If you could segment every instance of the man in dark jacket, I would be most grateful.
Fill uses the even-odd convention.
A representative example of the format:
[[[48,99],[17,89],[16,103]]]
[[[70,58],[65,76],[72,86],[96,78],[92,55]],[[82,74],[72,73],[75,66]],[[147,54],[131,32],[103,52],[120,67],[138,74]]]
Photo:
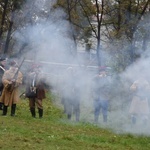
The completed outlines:
[[[29,104],[30,110],[32,117],[36,118],[36,113],[35,108],[37,105],[39,116],[39,118],[42,118],[43,116],[43,109],[42,102],[45,97],[45,86],[44,77],[42,75],[41,70],[41,66],[37,64],[34,64],[32,67],[30,72],[27,78],[26,96],[28,99],[29,97]]]
[[[3,89],[3,87],[2,78],[5,71],[6,61],[6,57],[0,57],[0,96],[1,96]],[[3,110],[3,103],[0,102],[0,110]]]
[[[110,79],[109,79],[106,71],[106,67],[101,67],[100,70],[99,74],[94,77],[93,82],[92,91],[94,102],[94,119],[95,123],[98,123],[99,113],[100,115],[100,110],[102,110],[103,118],[103,122],[107,122],[108,104],[109,99],[110,85]]]

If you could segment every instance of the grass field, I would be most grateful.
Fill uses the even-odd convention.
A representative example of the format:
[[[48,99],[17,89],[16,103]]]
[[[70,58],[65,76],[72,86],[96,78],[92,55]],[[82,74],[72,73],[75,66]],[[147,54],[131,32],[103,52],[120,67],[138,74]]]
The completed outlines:
[[[36,118],[32,118],[30,114],[28,104],[28,100],[22,100],[18,103],[16,113],[16,117],[11,117],[9,109],[7,117],[0,116],[0,149],[3,150],[104,150],[146,150],[150,149],[150,137],[142,135],[135,135],[128,133],[124,134],[115,132],[109,127],[104,128],[101,126],[95,125],[91,123],[82,121],[78,123],[72,121],[68,121],[60,109],[56,107],[53,103],[53,97],[49,97],[43,101],[44,109],[44,116],[42,119]]]

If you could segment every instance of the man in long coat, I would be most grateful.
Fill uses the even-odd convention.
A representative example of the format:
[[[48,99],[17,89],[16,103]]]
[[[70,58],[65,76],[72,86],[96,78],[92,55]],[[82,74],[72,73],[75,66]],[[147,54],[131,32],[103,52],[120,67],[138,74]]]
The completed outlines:
[[[137,120],[137,116],[139,118],[142,118],[143,123],[147,123],[146,122],[148,118],[149,112],[149,108],[148,97],[150,90],[150,85],[148,81],[143,78],[139,78],[141,79],[135,81],[131,86],[130,89],[133,93],[133,97],[131,103],[129,112],[131,115],[131,119],[133,124],[135,124]]]
[[[22,74],[20,71],[16,71],[18,70],[18,66],[16,62],[15,61],[11,61],[10,63],[10,67],[9,70],[5,71],[4,76],[3,74],[2,80],[4,87],[1,98],[0,99],[0,103],[1,101],[4,105],[3,110],[3,114],[1,115],[6,116],[7,114],[7,109],[9,105],[11,108],[11,116],[14,116],[15,115],[16,105],[19,100],[18,88],[20,84],[22,84],[23,75]],[[16,78],[14,78],[14,77],[17,72]]]
[[[4,57],[0,57],[0,96],[1,96],[3,89],[4,85],[3,87],[2,79],[3,75],[4,75],[6,63],[6,58]],[[3,110],[3,103],[0,102],[0,110]]]

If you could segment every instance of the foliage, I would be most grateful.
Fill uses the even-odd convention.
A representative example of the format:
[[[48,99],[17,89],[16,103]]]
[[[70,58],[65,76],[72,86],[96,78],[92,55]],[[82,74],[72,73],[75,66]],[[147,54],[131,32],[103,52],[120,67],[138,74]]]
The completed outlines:
[[[71,49],[77,49],[77,45],[81,43],[85,45],[85,49],[87,46],[87,50],[97,50],[97,56],[98,62],[103,56],[98,55],[102,55],[98,50],[101,49],[101,45],[103,46],[105,51],[109,51],[111,55],[115,51],[114,55],[112,55],[113,59],[118,66],[123,70],[145,51],[148,47],[150,37],[149,36],[149,0],[107,0],[103,1],[95,0],[90,1],[88,0],[51,0],[53,1],[45,0],[44,2],[41,0],[36,1],[22,0],[0,0],[0,25],[1,23],[0,32],[0,50],[2,54],[4,52],[10,55],[14,55],[14,53],[18,53],[19,56],[26,52],[30,49],[36,49],[35,45],[40,41],[40,38],[35,42],[35,38],[33,35],[28,35],[27,30],[35,26],[40,28],[41,22],[49,26],[55,22],[59,21],[60,17],[56,15],[57,10],[64,13],[61,17],[66,24],[69,29],[64,35],[65,37],[70,39],[72,43],[68,45],[74,45],[68,48],[71,52],[73,54]],[[45,33],[42,29],[38,30],[39,34],[37,37],[41,37],[40,34],[45,34],[47,32],[45,28]],[[120,60],[125,63],[119,66]],[[109,49],[108,47],[113,47],[113,49]]]
[[[95,11],[94,7],[91,2],[87,0],[77,1],[71,0],[73,1],[59,0],[58,1],[56,6],[58,7],[62,7],[64,11],[68,14],[67,19],[70,20],[70,21],[74,28],[76,33],[76,39],[81,40],[83,40],[84,38],[86,44],[87,42],[88,44],[87,39],[91,37],[91,27],[89,31],[89,21],[91,18],[94,13],[95,15]]]
[[[0,3],[1,20],[0,21],[0,42],[1,40],[0,47],[1,47],[0,51],[2,54],[2,52],[6,54],[9,54],[10,53],[9,46],[12,46],[12,44],[9,44],[13,42],[12,38],[12,34],[16,29],[14,25],[15,19],[16,17],[17,19],[17,11],[21,9],[21,5],[25,3],[23,2],[26,2],[26,0],[4,0],[6,1],[1,0]]]
[[[139,49],[142,51],[146,50],[149,36],[145,33],[142,31],[145,30],[146,32],[148,27],[144,27],[143,25],[143,21],[147,24],[146,22],[150,22],[148,16],[147,18],[149,1],[141,0],[143,1],[125,0],[117,0],[112,3],[111,5],[109,1],[106,1],[106,10],[105,17],[103,23],[107,26],[107,30],[109,34],[105,34],[108,36],[108,40],[115,45],[117,50],[117,45],[114,44],[120,42],[120,48],[123,44],[122,50],[121,52],[118,48],[118,55],[122,56],[122,60],[126,63],[122,66],[125,66],[125,68],[129,65],[135,60],[139,57],[139,53],[137,56]],[[124,52],[122,51],[126,51],[125,53],[126,53],[129,59],[125,59],[126,55],[122,55]],[[143,45],[141,46],[139,48],[139,45]]]

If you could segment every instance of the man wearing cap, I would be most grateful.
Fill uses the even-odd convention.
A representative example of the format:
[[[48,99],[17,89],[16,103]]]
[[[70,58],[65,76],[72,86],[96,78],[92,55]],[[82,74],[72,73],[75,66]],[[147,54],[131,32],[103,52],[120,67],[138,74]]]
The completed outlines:
[[[6,116],[7,114],[7,109],[10,105],[11,109],[11,116],[15,116],[16,105],[19,100],[18,89],[19,85],[22,84],[23,75],[22,74],[18,69],[18,67],[17,63],[13,60],[12,62],[11,60],[9,64],[10,66],[9,70],[5,71],[5,72],[2,78],[2,82],[4,86],[4,87],[1,98],[0,97],[0,102],[2,102],[4,104],[3,109],[3,114],[1,115]]]
[[[33,64],[29,74],[27,78],[26,95],[26,97],[29,98],[29,105],[31,114],[34,119],[36,116],[36,112],[35,108],[37,105],[38,110],[39,118],[42,118],[43,116],[43,107],[42,102],[45,97],[45,79],[42,75],[41,70],[41,66],[37,64]]]
[[[94,119],[95,123],[99,123],[98,122],[100,111],[102,109],[103,118],[103,122],[107,122],[107,118],[108,106],[109,97],[110,87],[110,80],[107,75],[106,70],[106,68],[105,67],[101,67],[98,75],[95,76],[93,80],[92,90],[92,94],[94,101]]]
[[[0,57],[0,96],[1,96],[3,89],[2,77],[5,71],[6,63],[6,58],[4,57]],[[4,103],[0,102],[0,110],[3,110],[3,104]]]

